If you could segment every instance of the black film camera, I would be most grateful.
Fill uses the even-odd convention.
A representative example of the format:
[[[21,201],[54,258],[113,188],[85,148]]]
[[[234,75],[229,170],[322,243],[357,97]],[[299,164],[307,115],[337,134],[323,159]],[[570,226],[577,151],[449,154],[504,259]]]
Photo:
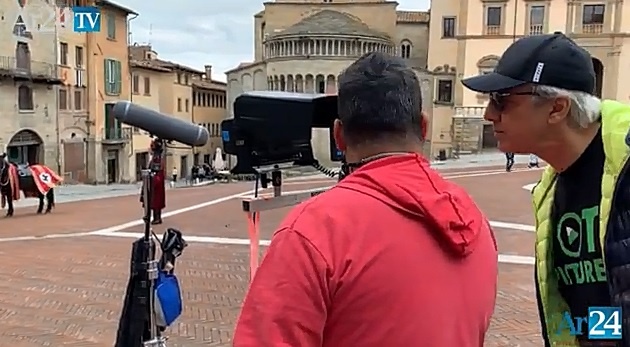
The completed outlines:
[[[222,121],[222,135],[224,152],[237,156],[237,165],[231,170],[233,174],[256,174],[256,168],[287,163],[292,163],[296,166],[313,166],[323,171],[314,156],[311,142],[312,134],[312,128],[328,128],[332,131],[333,122],[337,117],[337,95],[310,94],[268,91],[246,92],[237,97],[234,103],[234,118]],[[338,151],[331,136],[330,152],[332,161],[342,161],[342,156]]]

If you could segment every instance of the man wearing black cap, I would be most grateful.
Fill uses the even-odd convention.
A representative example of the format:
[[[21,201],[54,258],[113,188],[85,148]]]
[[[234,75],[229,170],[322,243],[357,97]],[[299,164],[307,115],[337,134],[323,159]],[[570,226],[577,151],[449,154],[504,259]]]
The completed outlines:
[[[630,106],[607,100],[603,101],[594,96],[595,74],[591,55],[562,33],[527,37],[514,42],[504,53],[493,73],[469,78],[461,81],[469,90],[490,95],[484,118],[493,123],[500,150],[507,152],[535,154],[549,164],[533,193],[536,223],[536,289],[545,346],[630,346],[630,180],[628,158],[630,154]],[[600,320],[600,313],[588,309],[597,306],[622,308],[620,313],[604,312],[601,318],[606,318],[599,325],[589,328],[588,318]],[[616,340],[593,339],[600,330],[612,335]]]

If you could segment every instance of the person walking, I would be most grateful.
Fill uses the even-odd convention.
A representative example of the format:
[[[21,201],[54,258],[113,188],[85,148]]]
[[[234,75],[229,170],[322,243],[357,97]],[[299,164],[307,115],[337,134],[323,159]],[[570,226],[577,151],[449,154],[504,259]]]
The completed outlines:
[[[170,184],[171,188],[174,188],[177,182],[178,176],[178,169],[175,167],[173,167],[171,174],[171,182]]]
[[[171,177],[173,182],[177,182],[178,176],[178,169],[175,167],[174,166],[172,170]]]
[[[333,134],[338,148],[344,153],[350,173],[333,188],[294,208],[279,226],[246,295],[234,334],[233,347],[281,346],[320,347],[360,346],[365,347],[405,346],[424,347],[483,347],[496,299],[498,250],[489,223],[472,199],[462,188],[440,176],[422,155],[421,92],[417,76],[402,59],[375,52],[364,55],[346,69],[339,77],[338,102],[339,116],[334,125]]]
[[[532,193],[536,224],[535,269],[536,296],[545,346],[630,346],[630,204],[630,149],[629,145],[630,105],[612,100],[601,100],[593,94],[596,86],[595,71],[591,55],[567,36],[559,32],[554,34],[530,36],[517,40],[503,54],[493,73],[469,78],[461,81],[469,90],[490,95],[490,101],[483,117],[493,123],[500,150],[507,152],[535,154],[548,164]],[[605,321],[595,332],[612,334],[616,339],[608,340],[593,339],[587,321],[593,307],[609,307],[617,313],[597,311]]]
[[[507,152],[505,153],[506,159],[506,172],[511,172],[514,164],[514,153],[512,152]]]

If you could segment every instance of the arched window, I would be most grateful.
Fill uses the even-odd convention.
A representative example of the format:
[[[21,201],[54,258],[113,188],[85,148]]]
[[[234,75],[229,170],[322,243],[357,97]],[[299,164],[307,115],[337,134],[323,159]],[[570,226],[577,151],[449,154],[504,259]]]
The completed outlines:
[[[19,110],[23,110],[30,111],[34,110],[33,95],[32,89],[28,86],[24,85],[21,85],[18,89],[18,104]]]
[[[409,59],[411,56],[412,45],[410,41],[406,40],[403,40],[401,44],[401,57],[404,59]]]

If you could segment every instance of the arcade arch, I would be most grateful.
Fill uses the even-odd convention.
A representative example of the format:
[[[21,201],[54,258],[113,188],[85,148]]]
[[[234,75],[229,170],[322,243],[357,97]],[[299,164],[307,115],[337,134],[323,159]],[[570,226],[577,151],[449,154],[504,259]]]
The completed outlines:
[[[351,38],[310,38],[306,39],[299,37],[289,37],[287,38],[280,38],[271,40],[265,43],[265,58],[270,59],[293,57],[345,57],[357,57],[369,52],[378,51],[393,54],[396,48],[390,43],[377,38],[371,39],[367,38],[363,39]]]
[[[268,90],[279,91],[314,93],[320,93],[333,94],[337,92],[337,76],[332,74],[310,73],[305,73],[278,75],[273,75],[268,77]]]
[[[18,131],[11,139],[7,145],[6,153],[9,161],[21,164],[27,164],[44,163],[44,144],[43,140],[34,130],[25,129],[24,130]]]

